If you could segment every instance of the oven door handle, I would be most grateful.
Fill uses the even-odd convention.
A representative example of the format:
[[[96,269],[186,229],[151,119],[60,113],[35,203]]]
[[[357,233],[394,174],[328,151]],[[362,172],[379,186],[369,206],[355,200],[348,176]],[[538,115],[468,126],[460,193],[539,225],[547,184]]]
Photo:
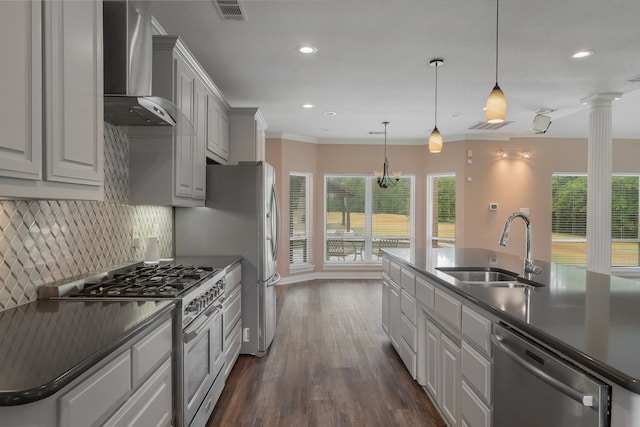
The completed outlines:
[[[209,308],[203,315],[207,318],[197,327],[195,331],[184,330],[184,344],[188,344],[190,342],[203,332],[208,326],[210,322],[210,320],[218,314],[222,306],[216,303]]]
[[[497,337],[492,334],[491,339],[492,343],[523,368],[533,375],[584,406],[589,407],[598,408],[598,400],[591,395],[587,395],[573,388],[529,363],[517,354],[506,345]]]

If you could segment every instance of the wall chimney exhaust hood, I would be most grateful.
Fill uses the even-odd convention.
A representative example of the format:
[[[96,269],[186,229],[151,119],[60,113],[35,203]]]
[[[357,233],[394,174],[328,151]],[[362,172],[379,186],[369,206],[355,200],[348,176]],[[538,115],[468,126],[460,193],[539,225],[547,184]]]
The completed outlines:
[[[175,105],[166,99],[152,96],[153,43],[151,17],[147,1],[129,0],[110,0],[103,3],[103,17],[104,93],[104,117],[106,122],[116,125],[137,126],[174,126],[183,120],[187,120]]]

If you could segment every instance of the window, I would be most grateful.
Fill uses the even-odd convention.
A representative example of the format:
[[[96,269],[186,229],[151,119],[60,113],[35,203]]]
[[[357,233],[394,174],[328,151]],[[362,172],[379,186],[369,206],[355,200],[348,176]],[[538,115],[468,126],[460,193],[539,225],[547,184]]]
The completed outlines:
[[[433,174],[428,176],[428,218],[427,241],[431,241],[431,247],[435,248],[446,247],[455,247],[456,225],[456,181],[455,174]]]
[[[310,188],[311,174],[298,173],[290,172],[289,195],[290,204],[289,209],[289,234],[290,238],[289,247],[289,262],[291,267],[302,267],[310,265],[311,255],[311,235],[310,212]]]
[[[401,247],[414,249],[414,178],[410,176],[403,176],[394,188],[381,189],[373,176],[333,176],[325,176],[325,261],[329,263],[357,263],[380,262],[382,257],[381,248]]]
[[[553,174],[552,179],[552,261],[563,264],[586,265],[587,242],[586,237],[587,205],[587,175],[581,175]],[[616,267],[640,267],[640,236],[638,230],[638,219],[639,205],[638,200],[640,175],[613,175],[612,179],[611,254],[611,266]]]

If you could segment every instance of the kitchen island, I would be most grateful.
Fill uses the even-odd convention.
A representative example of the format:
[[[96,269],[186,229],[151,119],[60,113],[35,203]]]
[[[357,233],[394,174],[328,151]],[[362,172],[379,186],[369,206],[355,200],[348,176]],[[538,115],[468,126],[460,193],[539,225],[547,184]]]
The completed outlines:
[[[539,286],[515,287],[490,287],[466,284],[440,270],[450,268],[490,268],[513,272],[525,278],[523,258],[482,249],[418,249],[413,256],[408,249],[386,249],[385,254],[387,259],[416,277],[416,284],[421,276],[442,290],[479,309],[491,321],[509,325],[556,352],[612,386],[612,407],[611,426],[629,426],[640,419],[640,313],[640,284],[631,280],[596,273],[573,267],[541,262],[535,263],[542,267],[542,273],[527,277]],[[490,361],[491,357],[488,351],[485,357]]]

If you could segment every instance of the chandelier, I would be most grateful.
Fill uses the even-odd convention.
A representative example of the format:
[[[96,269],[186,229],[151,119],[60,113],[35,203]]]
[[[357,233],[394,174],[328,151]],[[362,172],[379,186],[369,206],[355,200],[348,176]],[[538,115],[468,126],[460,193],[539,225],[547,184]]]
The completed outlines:
[[[377,181],[378,185],[382,188],[391,188],[395,187],[401,176],[401,171],[396,171],[392,172],[393,178],[389,175],[389,164],[386,153],[387,133],[387,126],[390,122],[386,121],[381,123],[385,124],[384,125],[384,157],[383,170],[381,171],[378,170],[374,171]]]

